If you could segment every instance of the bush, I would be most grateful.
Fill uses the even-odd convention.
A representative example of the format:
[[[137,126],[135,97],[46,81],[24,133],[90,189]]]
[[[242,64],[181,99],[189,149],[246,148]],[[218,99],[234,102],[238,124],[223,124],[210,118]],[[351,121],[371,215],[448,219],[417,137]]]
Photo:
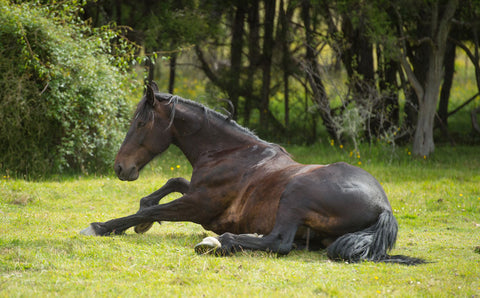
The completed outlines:
[[[31,176],[69,171],[102,171],[111,167],[115,153],[123,136],[127,118],[126,90],[134,84],[125,69],[133,55],[133,48],[123,40],[110,28],[91,29],[78,18],[81,8],[77,1],[63,1],[58,7],[28,3],[16,4],[4,0],[0,0],[0,137],[2,141],[0,147],[0,167],[1,171]]]

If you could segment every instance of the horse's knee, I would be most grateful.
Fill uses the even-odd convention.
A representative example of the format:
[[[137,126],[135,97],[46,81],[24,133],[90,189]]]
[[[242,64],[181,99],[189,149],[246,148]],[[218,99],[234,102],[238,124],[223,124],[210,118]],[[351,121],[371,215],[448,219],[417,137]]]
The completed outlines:
[[[151,204],[152,199],[147,196],[148,197],[144,197],[140,199],[140,210],[148,207],[152,206],[152,202]]]
[[[188,191],[190,184],[191,183],[187,180],[181,177],[177,177],[175,178],[171,178],[167,181],[166,186],[174,188],[176,192],[178,192],[184,194]]]

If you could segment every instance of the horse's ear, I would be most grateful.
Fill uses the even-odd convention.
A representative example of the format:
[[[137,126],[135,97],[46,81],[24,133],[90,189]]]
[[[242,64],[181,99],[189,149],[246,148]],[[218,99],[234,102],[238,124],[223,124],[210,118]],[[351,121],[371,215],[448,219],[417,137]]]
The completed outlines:
[[[153,84],[155,85],[153,86],[150,84],[146,86],[146,97],[147,103],[151,105],[152,107],[154,106],[156,101],[155,100],[155,89],[159,90],[158,89],[158,87],[154,82]]]
[[[159,88],[157,84],[155,83],[157,82],[151,81],[150,84],[151,88],[152,86],[153,91],[158,93],[159,92]]]

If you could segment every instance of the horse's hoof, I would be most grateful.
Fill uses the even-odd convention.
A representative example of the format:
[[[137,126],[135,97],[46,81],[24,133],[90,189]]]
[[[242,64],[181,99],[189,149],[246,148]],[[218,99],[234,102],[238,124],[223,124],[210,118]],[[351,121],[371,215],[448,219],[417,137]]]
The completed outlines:
[[[146,232],[152,227],[154,222],[150,222],[146,223],[143,223],[138,225],[134,227],[134,231],[138,234],[142,234]]]
[[[217,238],[213,237],[206,237],[201,242],[196,245],[194,249],[197,254],[209,254],[214,253],[217,249],[221,247],[221,243],[220,242]]]
[[[80,231],[80,234],[87,236],[97,236],[97,234],[95,230],[92,225],[89,225],[88,227]]]

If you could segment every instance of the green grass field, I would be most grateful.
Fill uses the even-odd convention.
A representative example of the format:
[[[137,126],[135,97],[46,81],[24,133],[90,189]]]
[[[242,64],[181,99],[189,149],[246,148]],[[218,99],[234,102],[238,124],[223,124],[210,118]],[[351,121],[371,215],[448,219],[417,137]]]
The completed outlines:
[[[194,253],[193,246],[210,233],[196,224],[164,222],[161,226],[157,224],[147,233],[139,236],[130,230],[124,236],[102,237],[87,237],[79,235],[79,231],[94,221],[103,221],[136,212],[139,199],[160,187],[169,177],[180,176],[188,178],[192,169],[178,151],[172,149],[145,169],[136,182],[122,182],[113,176],[83,176],[51,178],[43,181],[26,181],[4,176],[0,180],[0,297],[37,297],[60,296],[79,297],[106,296],[110,297],[161,296],[280,296],[284,297],[333,296],[457,296],[480,297],[480,147],[438,147],[434,156],[427,160],[411,158],[408,148],[398,148],[392,156],[386,148],[362,146],[360,155],[335,145],[326,144],[310,147],[292,146],[287,148],[297,160],[303,163],[330,163],[341,160],[360,166],[372,173],[384,186],[400,225],[399,237],[393,253],[425,258],[433,263],[413,267],[365,262],[358,264],[335,263],[328,260],[324,252],[295,251],[283,257],[261,252],[244,252],[231,257],[198,256]]]

